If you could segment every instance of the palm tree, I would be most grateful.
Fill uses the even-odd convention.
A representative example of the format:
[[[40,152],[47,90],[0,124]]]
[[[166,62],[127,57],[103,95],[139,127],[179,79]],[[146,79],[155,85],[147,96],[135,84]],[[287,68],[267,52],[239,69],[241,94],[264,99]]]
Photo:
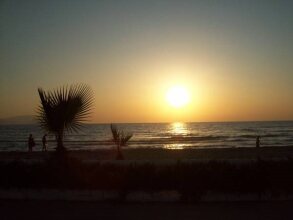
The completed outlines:
[[[56,138],[57,145],[56,152],[64,152],[65,148],[63,142],[65,132],[75,132],[82,128],[83,123],[87,120],[91,113],[93,100],[92,91],[88,85],[82,84],[73,84],[75,85],[59,87],[55,90],[46,92],[41,88],[38,88],[38,91],[41,103],[38,109],[37,114],[38,112],[37,118],[42,128],[50,133],[54,134]]]
[[[124,158],[122,154],[121,148],[122,146],[126,146],[127,143],[133,135],[132,133],[124,133],[124,131],[123,130],[119,130],[116,125],[111,124],[111,130],[113,138],[113,142],[116,144],[117,148],[117,155],[116,159],[119,160],[125,159]]]

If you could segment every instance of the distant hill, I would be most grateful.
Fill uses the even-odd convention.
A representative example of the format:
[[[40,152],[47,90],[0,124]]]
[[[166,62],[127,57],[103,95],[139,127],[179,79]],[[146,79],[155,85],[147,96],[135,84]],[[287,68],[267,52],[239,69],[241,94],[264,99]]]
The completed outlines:
[[[36,120],[35,120],[34,116],[30,115],[25,115],[23,116],[17,116],[13,117],[5,118],[0,119],[0,124],[2,125],[7,124],[5,125],[10,124],[36,124]]]

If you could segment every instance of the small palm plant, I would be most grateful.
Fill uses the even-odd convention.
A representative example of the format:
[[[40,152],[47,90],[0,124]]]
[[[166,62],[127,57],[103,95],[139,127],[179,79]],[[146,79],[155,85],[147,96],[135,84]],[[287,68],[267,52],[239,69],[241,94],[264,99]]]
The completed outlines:
[[[127,142],[130,140],[133,135],[132,133],[124,133],[124,131],[123,130],[119,130],[116,125],[111,124],[111,130],[113,138],[113,142],[116,144],[117,148],[117,155],[116,159],[119,160],[123,160],[124,158],[121,149],[122,146],[126,146]]]
[[[65,132],[75,132],[82,128],[84,122],[86,122],[91,113],[93,100],[92,91],[89,86],[82,84],[75,84],[70,86],[65,86],[58,88],[55,90],[46,92],[41,88],[38,89],[40,100],[40,105],[37,112],[38,113],[37,118],[40,124],[40,126],[48,132],[54,134],[56,138],[57,145],[56,152],[64,152],[65,148],[63,142]]]

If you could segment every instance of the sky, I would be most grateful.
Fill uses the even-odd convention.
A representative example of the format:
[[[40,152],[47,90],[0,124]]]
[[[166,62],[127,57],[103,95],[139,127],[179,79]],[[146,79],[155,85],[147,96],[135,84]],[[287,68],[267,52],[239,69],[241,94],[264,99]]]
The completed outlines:
[[[293,1],[270,0],[216,1],[204,0],[200,1],[168,0],[81,1],[71,0],[26,1],[2,0],[0,4],[0,118],[24,115],[34,115],[39,102],[37,88],[41,87],[47,91],[60,86],[78,83],[86,83],[93,89],[95,101],[93,113],[90,122],[99,123],[117,122],[228,121],[279,120],[293,120]],[[169,88],[177,85],[184,87],[189,92],[190,100],[188,104],[180,108],[173,108],[166,100],[166,94]]]

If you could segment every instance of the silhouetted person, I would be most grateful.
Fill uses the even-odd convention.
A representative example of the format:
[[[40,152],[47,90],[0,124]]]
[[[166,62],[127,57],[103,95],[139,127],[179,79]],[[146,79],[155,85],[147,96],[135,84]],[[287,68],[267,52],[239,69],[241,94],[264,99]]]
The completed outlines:
[[[257,160],[260,161],[261,160],[260,155],[260,136],[257,136],[256,139],[256,150]]]
[[[47,138],[46,140],[47,134],[45,134],[42,138],[42,151],[47,151]]]
[[[29,136],[28,143],[28,149],[29,147],[28,151],[31,152],[32,152],[33,147],[35,146],[35,142],[33,137],[31,133]]]
[[[259,148],[260,146],[260,136],[257,136],[256,139],[256,148]]]

